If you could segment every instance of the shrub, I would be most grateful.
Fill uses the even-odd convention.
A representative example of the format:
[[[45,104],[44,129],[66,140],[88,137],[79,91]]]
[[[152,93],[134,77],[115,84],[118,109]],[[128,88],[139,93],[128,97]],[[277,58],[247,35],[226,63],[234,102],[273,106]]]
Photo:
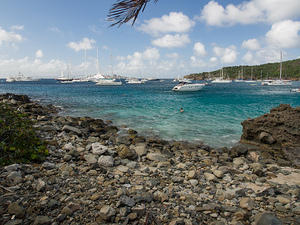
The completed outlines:
[[[28,115],[18,112],[8,105],[0,103],[0,165],[2,166],[14,163],[20,163],[39,162],[43,160],[48,154],[45,142],[40,139],[37,135],[35,131],[33,126],[33,122],[28,118]]]

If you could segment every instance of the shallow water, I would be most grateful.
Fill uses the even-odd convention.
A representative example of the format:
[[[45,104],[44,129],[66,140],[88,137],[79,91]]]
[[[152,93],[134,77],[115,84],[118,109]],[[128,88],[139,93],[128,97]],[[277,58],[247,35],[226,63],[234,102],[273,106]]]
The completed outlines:
[[[169,140],[173,139],[178,140],[201,141],[214,147],[231,146],[239,140],[242,132],[241,122],[246,119],[256,117],[268,112],[272,108],[282,103],[300,106],[300,93],[290,93],[291,88],[300,87],[300,82],[294,82],[292,86],[272,86],[251,85],[246,83],[216,84],[204,87],[200,92],[180,93],[170,91],[175,84],[170,79],[163,82],[149,82],[145,84],[114,86],[97,86],[92,83],[61,84],[53,80],[42,80],[38,82],[22,82],[10,83],[0,82],[0,93],[9,92],[13,93],[26,94],[45,103],[50,103],[65,107],[66,114],[74,116],[88,116],[100,118],[107,120],[112,120],[115,125],[125,125],[138,131],[144,135],[156,135]],[[178,111],[181,107],[185,110],[182,114]]]

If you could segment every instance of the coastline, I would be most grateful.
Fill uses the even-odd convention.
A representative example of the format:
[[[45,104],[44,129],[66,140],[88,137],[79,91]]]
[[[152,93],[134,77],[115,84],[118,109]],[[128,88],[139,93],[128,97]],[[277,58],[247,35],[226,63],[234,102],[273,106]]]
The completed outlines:
[[[286,224],[296,223],[300,213],[299,194],[300,169],[279,165],[275,158],[263,156],[260,148],[254,145],[238,145],[230,149],[226,148],[215,149],[203,144],[175,141],[169,141],[141,136],[134,130],[116,127],[101,120],[88,117],[59,116],[54,106],[42,106],[35,102],[22,102],[17,95],[9,95],[5,98],[1,95],[0,100],[13,105],[27,113],[35,122],[41,138],[48,141],[50,154],[46,161],[40,165],[13,165],[0,169],[1,183],[1,208],[3,216],[0,223],[29,224],[148,224],[154,223],[161,224],[249,224],[261,218],[274,218]],[[282,165],[289,166],[286,160]]]

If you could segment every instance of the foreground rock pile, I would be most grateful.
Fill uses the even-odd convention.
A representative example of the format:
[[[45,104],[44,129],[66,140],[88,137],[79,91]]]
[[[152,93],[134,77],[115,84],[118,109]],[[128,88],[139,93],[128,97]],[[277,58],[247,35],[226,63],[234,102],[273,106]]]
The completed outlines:
[[[50,106],[43,107],[36,103],[23,100],[20,96],[2,95],[0,101],[12,105],[17,109],[28,113],[35,122],[41,137],[48,141],[50,154],[46,161],[40,165],[23,165],[15,164],[0,169],[0,224],[69,224],[141,224],[145,225],[156,224],[182,225],[199,224],[221,225],[226,224],[255,224],[259,225],[276,224],[300,224],[300,170],[295,168],[279,166],[272,157],[265,157],[256,146],[238,145],[231,149],[213,149],[205,145],[180,142],[170,142],[152,138],[141,137],[133,130],[113,126],[99,119],[63,117],[55,113],[55,108]]]
[[[272,109],[269,114],[263,115],[257,118],[245,120],[242,124],[243,126],[243,134],[241,138],[242,142],[249,142],[254,143],[260,146],[266,150],[265,152],[270,154],[277,158],[282,159],[287,159],[289,163],[300,168],[300,107],[292,108],[290,105],[282,104],[277,107]]]

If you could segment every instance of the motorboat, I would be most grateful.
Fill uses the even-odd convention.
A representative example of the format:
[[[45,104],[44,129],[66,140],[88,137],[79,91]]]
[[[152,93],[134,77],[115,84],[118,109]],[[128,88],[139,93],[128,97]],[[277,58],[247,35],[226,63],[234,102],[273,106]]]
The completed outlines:
[[[292,92],[300,93],[300,88],[293,88],[295,89],[291,89],[291,93]]]
[[[99,79],[96,84],[97,85],[107,86],[118,85],[122,85],[122,82],[120,81],[116,81],[116,79]]]
[[[192,83],[194,84],[182,82],[180,83],[174,87],[173,88],[172,90],[174,91],[183,92],[194,91],[198,91],[202,89],[206,84],[204,83]]]
[[[145,83],[141,80],[132,78],[133,79],[128,79],[127,83],[130,84],[141,84]]]
[[[262,81],[261,85],[266,86],[281,86],[292,85],[291,81],[287,80],[266,80]]]

